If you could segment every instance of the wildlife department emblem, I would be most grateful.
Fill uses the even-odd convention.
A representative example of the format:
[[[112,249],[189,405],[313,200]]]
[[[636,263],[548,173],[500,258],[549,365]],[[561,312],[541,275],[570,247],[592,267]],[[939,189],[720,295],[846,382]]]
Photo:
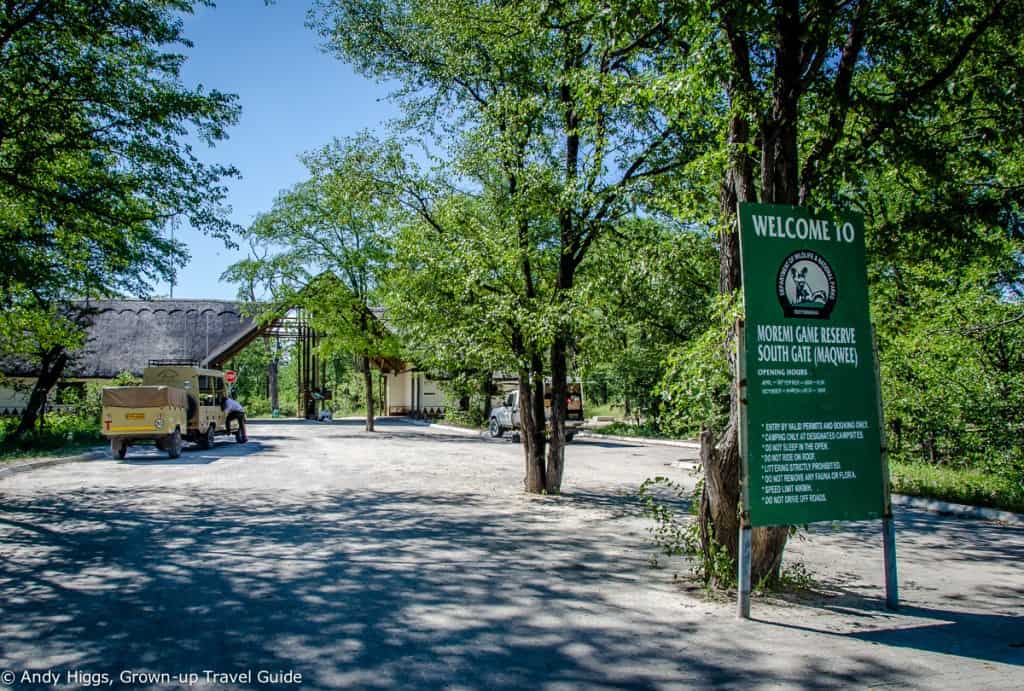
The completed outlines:
[[[835,276],[831,267],[823,257],[814,251],[801,250],[788,255],[780,267],[777,277],[777,297],[786,317],[825,319],[829,317],[836,302],[837,290]]]

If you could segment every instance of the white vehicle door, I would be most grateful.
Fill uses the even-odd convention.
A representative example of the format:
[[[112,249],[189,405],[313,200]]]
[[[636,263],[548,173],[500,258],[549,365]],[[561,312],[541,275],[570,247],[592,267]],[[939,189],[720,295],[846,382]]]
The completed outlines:
[[[500,425],[504,428],[512,428],[514,421],[513,411],[516,404],[516,394],[513,392],[507,395],[502,405],[498,410],[496,414]]]

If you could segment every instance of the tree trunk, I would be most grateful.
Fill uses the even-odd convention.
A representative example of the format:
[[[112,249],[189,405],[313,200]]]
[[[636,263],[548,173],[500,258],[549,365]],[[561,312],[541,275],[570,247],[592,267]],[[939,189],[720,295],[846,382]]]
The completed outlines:
[[[69,358],[65,349],[61,346],[56,346],[42,353],[39,374],[31,392],[28,404],[22,415],[18,426],[8,439],[13,442],[23,439],[36,425],[37,421],[42,421],[48,396],[53,387],[61,377]]]
[[[799,195],[798,142],[798,110],[801,75],[802,31],[799,0],[782,0],[776,12],[776,48],[774,58],[773,100],[771,113],[766,130],[762,132],[763,147],[761,172],[762,184],[762,199],[764,203],[797,204]]]
[[[375,421],[374,416],[373,375],[371,368],[369,356],[363,356],[363,369],[365,392],[366,418],[365,431],[370,432],[375,431],[374,426]]]
[[[549,494],[560,494],[564,468],[565,434],[565,424],[567,413],[568,388],[567,384],[566,341],[564,337],[558,335],[551,346],[551,372],[552,370],[550,437],[546,476],[546,489]]]
[[[486,424],[491,417],[492,407],[491,398],[493,375],[489,370],[483,377],[481,385],[481,391],[483,398],[483,417]]]
[[[276,355],[268,365],[267,373],[268,385],[268,390],[271,412],[275,411],[279,409],[278,387],[278,361]]]
[[[534,355],[531,359],[531,372],[523,370],[519,372],[519,405],[520,425],[526,468],[524,487],[526,492],[539,494],[546,491],[545,440],[543,401],[543,378],[540,358]],[[539,412],[537,408],[538,399],[540,404]]]
[[[740,525],[741,481],[741,461],[739,451],[739,405],[736,386],[732,386],[730,398],[729,422],[719,438],[706,429],[701,436],[701,455],[705,478],[700,517],[703,548],[708,558],[712,538],[736,561],[738,554],[738,536]],[[747,201],[756,201],[752,163],[743,149],[749,139],[749,126],[741,116],[735,116],[730,123],[730,143],[733,157],[723,186],[720,206],[723,225],[720,248],[720,292],[730,294],[741,288],[738,230],[736,224],[737,203]],[[752,534],[751,576],[754,583],[777,580],[789,527],[756,528]],[[738,364],[736,360],[736,332],[731,329],[723,344],[735,384],[738,379]],[[796,182],[789,189],[796,195]]]
[[[560,494],[564,471],[565,455],[565,427],[568,398],[566,353],[569,341],[567,327],[559,325],[549,351],[552,379],[550,390],[550,441],[547,460],[546,489],[549,494]],[[569,305],[568,292],[573,289],[575,269],[585,250],[582,245],[582,232],[572,210],[563,204],[558,211],[561,249],[554,296],[560,304]],[[560,87],[559,99],[564,109],[563,131],[565,138],[564,170],[566,187],[570,189],[576,184],[581,146],[580,119],[573,92],[567,79]],[[565,54],[562,68],[564,74],[570,74],[582,63],[583,48],[580,41],[566,33]]]

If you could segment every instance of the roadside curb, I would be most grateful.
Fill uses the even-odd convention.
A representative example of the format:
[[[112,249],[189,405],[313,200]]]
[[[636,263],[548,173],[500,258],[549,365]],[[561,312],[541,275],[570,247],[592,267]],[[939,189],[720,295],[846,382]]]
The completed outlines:
[[[978,507],[906,495],[893,494],[890,501],[893,505],[923,510],[934,514],[986,520],[1017,526],[1024,526],[1024,514],[985,507]]]
[[[106,450],[97,450],[71,456],[23,461],[25,462],[14,461],[0,465],[0,479],[17,474],[47,467],[100,459],[106,457]]]
[[[609,435],[601,434],[585,431],[579,431],[576,436],[579,438],[612,440],[626,442],[633,442],[638,444],[668,446],[695,449],[700,450],[700,443],[696,441],[660,439],[614,435]]]
[[[408,419],[411,423],[419,426],[426,427],[448,432],[452,432],[462,434],[468,436],[481,437],[485,433],[482,431],[475,431],[470,429],[440,424],[420,420]]]
[[[985,520],[1015,526],[1024,526],[1024,515],[1004,510],[966,505],[907,495],[891,494],[892,505],[921,510],[938,515],[945,515],[971,519]],[[660,445],[696,449],[700,448],[700,442],[680,440],[667,440],[616,435],[604,435],[583,431],[577,434],[578,438],[605,439],[649,445]],[[700,465],[696,463],[677,466],[685,469]]]

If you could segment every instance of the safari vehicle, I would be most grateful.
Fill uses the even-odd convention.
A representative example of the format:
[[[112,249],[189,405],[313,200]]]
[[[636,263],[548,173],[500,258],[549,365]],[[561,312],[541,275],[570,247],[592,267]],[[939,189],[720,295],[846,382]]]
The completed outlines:
[[[121,387],[105,387],[102,392],[101,432],[110,439],[112,457],[123,459],[130,443],[146,440],[154,440],[159,449],[167,451],[171,459],[180,456],[183,443],[182,434],[187,428],[188,399],[184,390],[163,386],[125,386]]]
[[[110,438],[112,457],[124,458],[128,446],[138,441],[152,440],[173,458],[179,457],[183,441],[195,443],[205,450],[212,447],[217,435],[233,434],[226,427],[226,414],[222,406],[228,395],[223,372],[198,367],[197,363],[185,361],[151,361],[143,374],[143,385],[136,387],[106,387],[103,392],[102,433]],[[237,442],[244,441],[240,428],[233,433]]]
[[[518,432],[521,428],[521,422],[518,390],[508,392],[501,406],[492,410],[488,429],[491,437],[501,437],[505,431]],[[571,442],[583,423],[583,406],[581,385],[576,382],[569,382],[565,432],[565,442]],[[550,423],[551,407],[551,397],[549,381],[545,387],[545,421]]]

